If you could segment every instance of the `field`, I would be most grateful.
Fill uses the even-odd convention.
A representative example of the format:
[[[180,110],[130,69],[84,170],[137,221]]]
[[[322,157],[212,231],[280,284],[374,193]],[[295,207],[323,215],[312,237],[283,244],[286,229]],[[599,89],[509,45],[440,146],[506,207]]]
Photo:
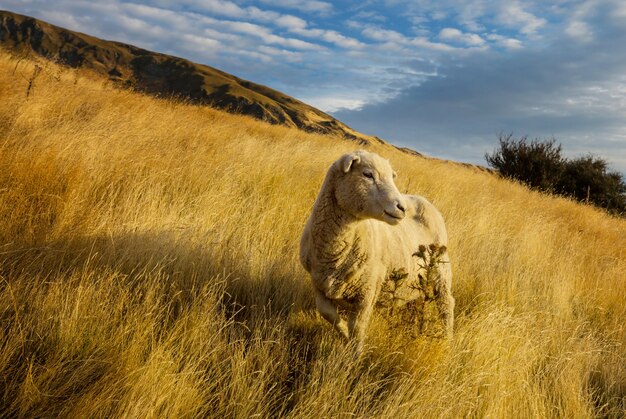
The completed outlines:
[[[0,399],[1,417],[395,417],[624,417],[626,407],[626,221],[564,199],[543,195],[475,168],[410,155],[383,144],[372,149],[390,159],[398,173],[398,189],[427,196],[443,213],[448,226],[457,305],[454,337],[449,341],[418,340],[388,326],[383,315],[376,315],[369,330],[367,351],[359,360],[316,313],[307,275],[298,263],[299,236],[329,163],[357,144],[327,136],[318,136],[184,103],[161,100],[118,89],[98,78],[48,64],[19,60],[3,52],[0,56]]]

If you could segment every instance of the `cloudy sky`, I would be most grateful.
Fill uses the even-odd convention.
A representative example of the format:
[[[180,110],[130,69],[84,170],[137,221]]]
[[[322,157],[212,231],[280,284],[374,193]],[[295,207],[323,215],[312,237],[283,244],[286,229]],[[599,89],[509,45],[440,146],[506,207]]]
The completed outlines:
[[[608,159],[612,167],[626,173],[626,0],[365,0],[361,1],[285,0],[150,0],[97,2],[77,0],[0,0],[0,8],[34,16],[61,26],[111,40],[117,40],[204,63],[282,91],[326,111],[360,131],[435,156],[484,164],[484,153],[496,148],[498,132],[542,138],[556,137],[570,156],[592,153]]]

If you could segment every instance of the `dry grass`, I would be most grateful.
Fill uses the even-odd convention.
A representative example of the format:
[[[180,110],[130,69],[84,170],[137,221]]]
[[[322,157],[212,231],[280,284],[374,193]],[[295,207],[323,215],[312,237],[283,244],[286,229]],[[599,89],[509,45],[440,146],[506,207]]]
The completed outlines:
[[[355,145],[197,107],[157,100],[116,89],[99,81],[45,64],[25,97],[34,64],[0,54],[0,320],[1,416],[143,417],[211,416],[216,417],[461,417],[620,417],[626,414],[626,222],[563,199],[545,196],[491,175],[452,164],[410,156],[383,145],[375,150],[389,157],[399,173],[399,188],[427,196],[444,212],[449,228],[457,304],[455,337],[448,343],[414,340],[388,327],[383,316],[375,317],[368,336],[369,352],[358,362],[314,310],[307,277],[297,261],[299,234],[329,163]]]

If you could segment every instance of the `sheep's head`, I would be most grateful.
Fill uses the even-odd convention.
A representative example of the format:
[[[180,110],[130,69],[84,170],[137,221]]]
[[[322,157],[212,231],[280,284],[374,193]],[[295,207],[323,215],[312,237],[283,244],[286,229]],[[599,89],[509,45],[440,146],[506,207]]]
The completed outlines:
[[[393,225],[397,224],[405,217],[406,203],[402,195],[398,190],[394,182],[395,173],[391,167],[390,162],[376,154],[364,151],[356,151],[345,155],[335,162],[335,170],[337,174],[335,180],[335,197],[340,208],[345,211],[360,219],[371,218],[377,219]]]

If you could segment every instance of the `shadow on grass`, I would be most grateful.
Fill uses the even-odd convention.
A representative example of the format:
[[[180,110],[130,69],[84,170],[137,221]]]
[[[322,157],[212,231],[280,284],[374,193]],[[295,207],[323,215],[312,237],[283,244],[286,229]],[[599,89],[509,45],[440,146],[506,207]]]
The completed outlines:
[[[295,282],[278,261],[266,263],[267,275],[260,274],[255,278],[249,273],[245,262],[237,264],[204,245],[200,245],[169,232],[157,232],[74,238],[70,240],[49,241],[42,246],[9,250],[0,254],[0,295],[15,294],[13,302],[2,304],[0,319],[7,336],[22,341],[12,346],[12,351],[1,355],[9,358],[0,374],[9,378],[0,384],[1,410],[20,416],[55,415],[85,394],[93,391],[115,368],[110,361],[122,357],[122,348],[87,347],[84,352],[62,355],[68,358],[59,360],[57,320],[52,320],[53,327],[43,332],[42,311],[28,299],[43,299],[61,282],[68,299],[76,298],[68,290],[101,281],[103,300],[122,292],[132,296],[133,304],[143,311],[148,294],[156,288],[158,295],[156,304],[164,313],[157,328],[156,340],[166,339],[177,323],[195,305],[201,307],[198,300],[206,297],[207,284],[214,283],[218,304],[228,328],[225,334],[243,353],[254,352],[259,339],[271,339],[276,335],[284,344],[284,353],[275,357],[285,364],[286,371],[274,388],[281,396],[272,399],[271,411],[283,414],[294,409],[296,400],[292,397],[297,388],[306,387],[309,374],[317,361],[323,336],[333,332],[315,315],[307,281]],[[34,378],[57,390],[53,393],[31,397],[28,405],[23,403],[25,383]],[[114,283],[116,290],[106,289]],[[88,362],[80,361],[87,355]],[[86,344],[76,341],[77,346]]]
[[[44,283],[59,278],[66,278],[89,271],[97,274],[115,274],[125,278],[128,288],[134,291],[146,276],[157,275],[164,286],[173,294],[182,294],[182,300],[188,302],[193,299],[196,291],[208,282],[219,278],[225,282],[223,305],[237,318],[246,318],[256,316],[286,318],[293,308],[302,309],[313,309],[307,278],[297,282],[292,275],[286,273],[282,261],[269,261],[261,274],[251,274],[247,261],[238,261],[221,254],[217,255],[210,245],[201,245],[177,236],[175,232],[163,231],[143,233],[127,233],[116,235],[80,237],[69,240],[50,241],[41,246],[0,252],[0,272],[4,277],[27,276]]]
[[[182,238],[172,231],[76,238],[69,241],[50,241],[43,246],[6,252],[0,256],[0,274],[7,279],[0,287],[1,294],[10,283],[19,292],[21,281],[23,290],[36,289],[36,298],[44,298],[48,288],[65,281],[63,292],[101,280],[95,291],[110,299],[119,293],[131,295],[132,302],[126,309],[131,316],[134,309],[142,313],[153,303],[162,313],[155,328],[156,345],[166,341],[186,314],[203,306],[200,299],[206,298],[207,283],[215,289],[210,298],[215,298],[226,329],[221,331],[234,358],[274,364],[261,367],[270,370],[272,392],[264,403],[264,409],[274,416],[295,415],[311,402],[302,398],[311,397],[318,391],[329,391],[336,381],[332,368],[347,378],[335,397],[363,397],[360,405],[373,412],[395,386],[395,377],[403,374],[403,355],[399,353],[390,357],[385,346],[366,355],[358,362],[328,324],[317,315],[309,289],[308,278],[304,277],[298,282],[280,260],[266,262],[263,271],[255,276],[245,261],[235,261],[206,245]],[[40,322],[41,312],[29,312],[28,300],[23,299],[13,306],[5,304],[0,319],[14,336],[19,333],[25,334],[22,346],[15,349],[1,374],[13,378],[0,384],[3,410],[24,416],[55,416],[86,394],[91,394],[115,373],[115,362],[123,363],[124,349],[111,344],[107,347],[92,346],[88,337],[85,351],[69,355],[55,371],[50,365],[58,365],[55,331],[43,333],[26,324],[19,332],[13,321],[18,310],[21,319],[31,318],[33,326]],[[57,389],[53,394],[32,399],[27,405],[14,404],[14,400],[23,400],[24,383],[32,376]],[[119,320],[112,320],[112,333],[117,334],[130,326]],[[263,355],[269,341],[278,350],[270,355]],[[204,413],[211,415],[210,406],[203,406]],[[205,375],[210,378],[213,373],[208,366]],[[146,347],[146,360],[153,349]]]

